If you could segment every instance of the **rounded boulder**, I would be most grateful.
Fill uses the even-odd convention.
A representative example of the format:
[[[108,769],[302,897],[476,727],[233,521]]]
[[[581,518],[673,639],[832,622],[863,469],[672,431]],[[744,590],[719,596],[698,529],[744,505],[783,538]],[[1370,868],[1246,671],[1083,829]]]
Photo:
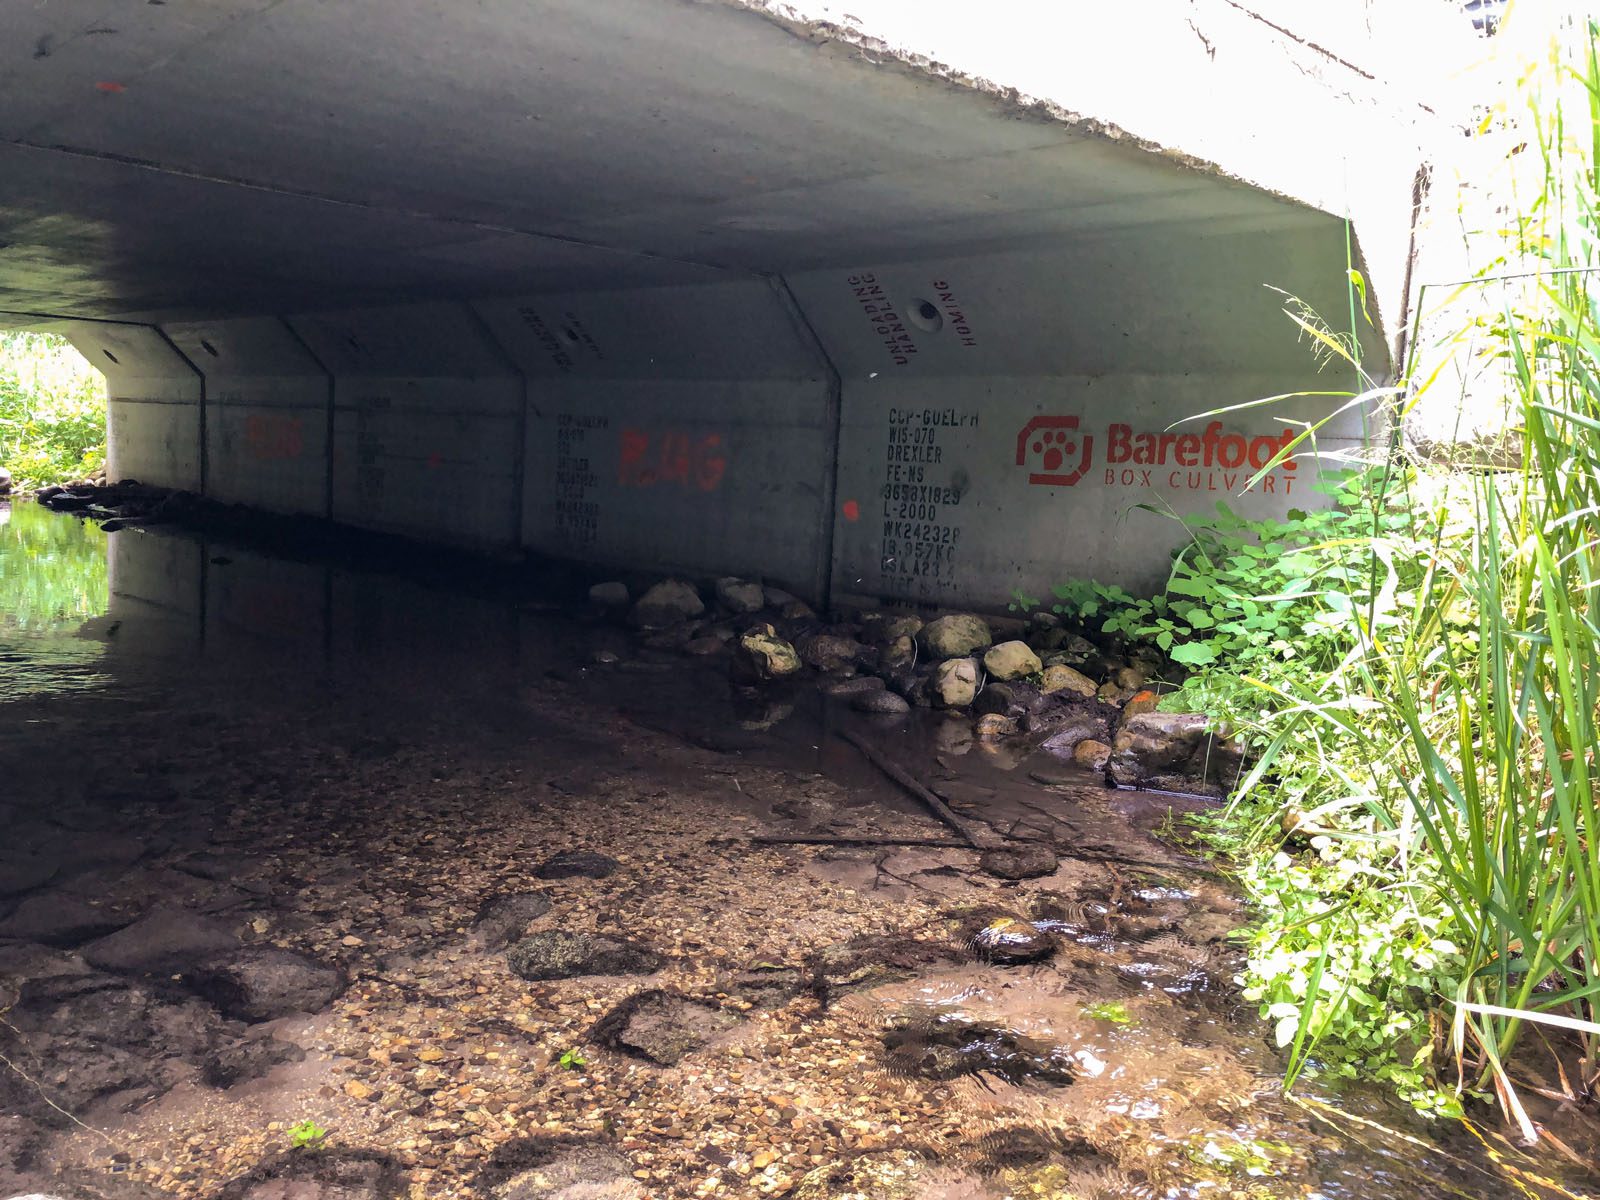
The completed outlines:
[[[1089,678],[1075,669],[1064,664],[1057,664],[1044,668],[1040,682],[1040,691],[1046,694],[1062,692],[1083,697],[1092,697],[1097,694],[1098,686]]]
[[[715,587],[717,600],[727,611],[737,614],[756,613],[766,605],[765,589],[759,583],[743,581],[735,577],[726,577],[717,580]]]
[[[189,982],[194,991],[217,1007],[225,1016],[250,1023],[266,1021],[299,1012],[318,1012],[342,992],[345,981],[339,970],[289,950],[267,946],[254,946],[205,960],[191,973]]]
[[[583,976],[648,974],[659,969],[663,962],[662,956],[646,947],[624,940],[563,930],[551,930],[534,934],[514,944],[507,953],[507,961],[512,971],[521,978],[531,981],[556,980]]]
[[[1053,953],[1058,945],[1055,936],[1030,922],[1014,917],[1006,916],[995,919],[974,933],[971,944],[974,953],[982,959],[1002,965],[1019,965],[1039,961]]]
[[[1017,880],[1042,877],[1053,874],[1059,867],[1059,858],[1049,847],[1037,844],[1024,844],[1014,848],[996,849],[984,852],[980,857],[979,866],[985,872],[1002,879]]]
[[[666,628],[702,615],[705,611],[705,606],[697,590],[689,583],[679,580],[667,580],[656,584],[643,594],[634,606],[631,615],[631,622],[639,628],[652,629]]]
[[[992,644],[992,634],[986,621],[976,615],[956,613],[940,617],[925,625],[918,635],[922,647],[935,658],[946,659],[965,657],[987,648]]]
[[[928,680],[929,694],[937,706],[945,708],[964,708],[970,706],[976,697],[978,684],[978,673],[976,661],[968,657],[941,661]]]
[[[1042,663],[1037,655],[1024,641],[1014,640],[995,645],[984,654],[983,660],[985,668],[993,678],[1003,681],[1011,681],[1037,674],[1042,670]]]

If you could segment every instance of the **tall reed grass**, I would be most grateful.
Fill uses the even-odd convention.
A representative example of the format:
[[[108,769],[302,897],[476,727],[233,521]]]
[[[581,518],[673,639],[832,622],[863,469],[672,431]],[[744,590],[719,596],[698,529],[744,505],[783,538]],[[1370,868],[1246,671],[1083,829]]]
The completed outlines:
[[[1231,713],[1263,749],[1236,802],[1233,817],[1279,807],[1269,790],[1295,780],[1298,806],[1331,877],[1277,855],[1279,873],[1301,870],[1319,899],[1273,919],[1252,950],[1252,981],[1292,1052],[1291,1075],[1339,1055],[1332,1042],[1361,1042],[1350,1016],[1433,1010],[1435,1026],[1399,1018],[1346,1062],[1379,1062],[1384,1037],[1400,1042],[1421,1073],[1494,1098],[1530,1142],[1540,1134],[1522,1101],[1528,1087],[1577,1100],[1591,1098],[1600,1074],[1600,728],[1600,244],[1600,25],[1568,26],[1540,73],[1525,79],[1515,128],[1538,170],[1533,194],[1519,196],[1502,233],[1502,271],[1453,289],[1441,309],[1459,322],[1452,336],[1501,382],[1514,466],[1410,467],[1399,453],[1364,478],[1373,513],[1405,509],[1413,518],[1401,533],[1374,534],[1367,548],[1371,585],[1350,613],[1348,651],[1329,671],[1286,671],[1253,680],[1264,701],[1256,711]],[[1260,900],[1285,894],[1267,870],[1250,875]],[[1394,404],[1397,431],[1414,399]],[[1415,378],[1415,397],[1441,381]]]

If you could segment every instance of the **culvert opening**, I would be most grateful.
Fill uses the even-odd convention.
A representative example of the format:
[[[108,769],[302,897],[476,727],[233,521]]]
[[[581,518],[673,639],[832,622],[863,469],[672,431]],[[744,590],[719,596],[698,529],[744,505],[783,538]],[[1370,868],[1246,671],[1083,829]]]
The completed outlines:
[[[96,477],[105,466],[107,399],[105,377],[67,339],[54,333],[20,330],[0,333],[0,495],[32,491],[45,485]],[[117,360],[108,348],[101,351],[114,364]]]
[[[32,504],[11,502],[50,484],[103,478],[106,443],[106,389],[104,376],[62,336],[34,331],[0,331],[0,576],[5,594],[0,630],[13,630],[30,637],[74,630],[104,611],[108,593],[108,571],[104,535],[97,530],[86,531]],[[26,671],[12,673],[9,691],[14,696],[30,689]]]

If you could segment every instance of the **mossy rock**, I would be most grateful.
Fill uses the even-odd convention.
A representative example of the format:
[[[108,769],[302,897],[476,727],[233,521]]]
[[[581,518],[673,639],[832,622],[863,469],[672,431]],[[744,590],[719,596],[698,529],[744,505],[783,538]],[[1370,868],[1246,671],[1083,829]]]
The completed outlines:
[[[745,683],[762,683],[789,677],[801,671],[803,664],[794,646],[779,636],[771,625],[761,625],[747,632],[738,639],[733,648],[732,668],[735,679]]]

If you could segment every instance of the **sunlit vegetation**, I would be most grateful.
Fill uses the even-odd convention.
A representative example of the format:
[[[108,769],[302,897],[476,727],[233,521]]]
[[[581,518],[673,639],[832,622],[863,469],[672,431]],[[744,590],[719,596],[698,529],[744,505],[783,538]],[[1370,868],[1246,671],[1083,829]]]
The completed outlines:
[[[106,397],[104,380],[63,337],[46,333],[16,332],[0,334],[0,466],[12,472],[14,488],[23,489],[89,476],[104,465],[106,438]]]

